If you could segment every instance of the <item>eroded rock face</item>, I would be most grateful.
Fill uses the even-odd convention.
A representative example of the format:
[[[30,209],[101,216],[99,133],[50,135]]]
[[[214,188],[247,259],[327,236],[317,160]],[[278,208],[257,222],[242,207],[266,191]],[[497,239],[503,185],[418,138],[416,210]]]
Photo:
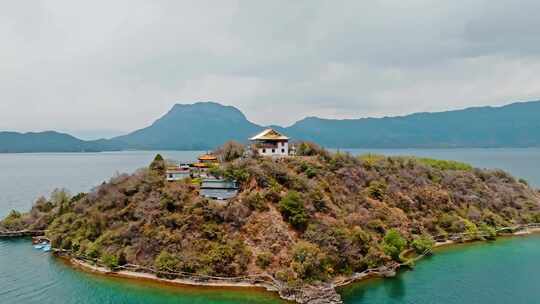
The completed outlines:
[[[286,290],[280,291],[280,296],[285,299],[297,302],[303,304],[342,304],[343,302],[340,295],[336,291],[334,287],[330,285],[322,285],[318,286],[308,286],[303,288],[299,290]]]

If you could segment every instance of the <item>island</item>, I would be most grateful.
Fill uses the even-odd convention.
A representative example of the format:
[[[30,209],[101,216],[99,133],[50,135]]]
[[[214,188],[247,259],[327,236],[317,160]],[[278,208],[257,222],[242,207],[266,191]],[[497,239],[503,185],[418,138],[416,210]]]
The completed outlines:
[[[436,244],[494,239],[499,235],[537,226],[540,221],[540,193],[526,183],[500,170],[478,169],[460,162],[411,157],[389,157],[371,154],[359,156],[329,151],[311,142],[299,142],[285,146],[286,137],[272,133],[256,136],[257,148],[245,148],[241,143],[229,142],[192,165],[180,164],[175,167],[158,155],[150,165],[131,174],[118,174],[89,192],[72,196],[65,190],[55,190],[49,198],[39,198],[28,213],[13,211],[0,222],[0,233],[36,235],[50,243],[53,253],[83,268],[115,275],[147,278],[194,285],[262,287],[277,292],[282,298],[300,303],[342,303],[336,288],[371,276],[392,276],[401,267],[413,267],[416,258],[429,254]],[[221,181],[227,181],[229,196],[209,195]],[[275,151],[278,155],[267,155],[272,145],[264,136],[274,136],[281,143]]]

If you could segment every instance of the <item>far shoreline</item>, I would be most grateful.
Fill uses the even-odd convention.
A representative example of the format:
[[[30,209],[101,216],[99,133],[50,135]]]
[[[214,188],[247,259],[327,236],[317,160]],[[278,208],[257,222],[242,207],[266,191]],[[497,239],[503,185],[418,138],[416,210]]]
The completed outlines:
[[[540,146],[530,146],[526,147],[522,146],[505,146],[483,147],[469,147],[465,146],[449,147],[431,147],[380,147],[376,148],[370,147],[357,147],[353,148],[347,147],[348,148],[338,147],[326,147],[325,149],[332,151],[342,151],[347,152],[351,150],[364,150],[367,152],[372,151],[376,152],[397,150],[401,150],[405,151],[410,150],[431,150],[435,151],[440,150],[454,151],[461,150],[517,150],[540,149]],[[205,152],[213,149],[212,147],[207,149],[198,150],[188,149],[138,149],[114,150],[92,151],[19,151],[21,152],[13,151],[0,151],[0,155],[19,154],[65,154],[90,154],[136,152]]]

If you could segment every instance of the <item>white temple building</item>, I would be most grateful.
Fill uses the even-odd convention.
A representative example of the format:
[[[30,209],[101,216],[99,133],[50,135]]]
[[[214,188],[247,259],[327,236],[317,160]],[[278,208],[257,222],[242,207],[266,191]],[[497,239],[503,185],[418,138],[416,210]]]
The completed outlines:
[[[249,139],[252,143],[252,147],[257,151],[259,155],[266,156],[289,156],[289,138],[286,136],[273,129],[266,129],[260,133]]]

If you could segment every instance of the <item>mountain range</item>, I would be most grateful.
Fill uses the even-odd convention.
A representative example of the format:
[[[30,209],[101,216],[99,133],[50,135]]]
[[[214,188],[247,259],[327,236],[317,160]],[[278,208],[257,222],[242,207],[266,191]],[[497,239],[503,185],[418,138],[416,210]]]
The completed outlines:
[[[404,116],[376,118],[344,119],[326,119],[314,117],[308,117],[288,127],[271,126],[295,140],[308,140],[330,148],[428,148],[491,147],[540,147],[540,101],[514,103],[500,107],[478,107],[435,113],[417,113]],[[67,134],[50,131],[34,133],[0,132],[0,153],[21,152],[87,152],[129,150],[210,150],[229,140],[243,141],[266,127],[249,121],[243,113],[235,107],[222,105],[214,102],[200,102],[192,104],[177,104],[168,112],[149,126],[124,135],[108,139],[85,141]]]

